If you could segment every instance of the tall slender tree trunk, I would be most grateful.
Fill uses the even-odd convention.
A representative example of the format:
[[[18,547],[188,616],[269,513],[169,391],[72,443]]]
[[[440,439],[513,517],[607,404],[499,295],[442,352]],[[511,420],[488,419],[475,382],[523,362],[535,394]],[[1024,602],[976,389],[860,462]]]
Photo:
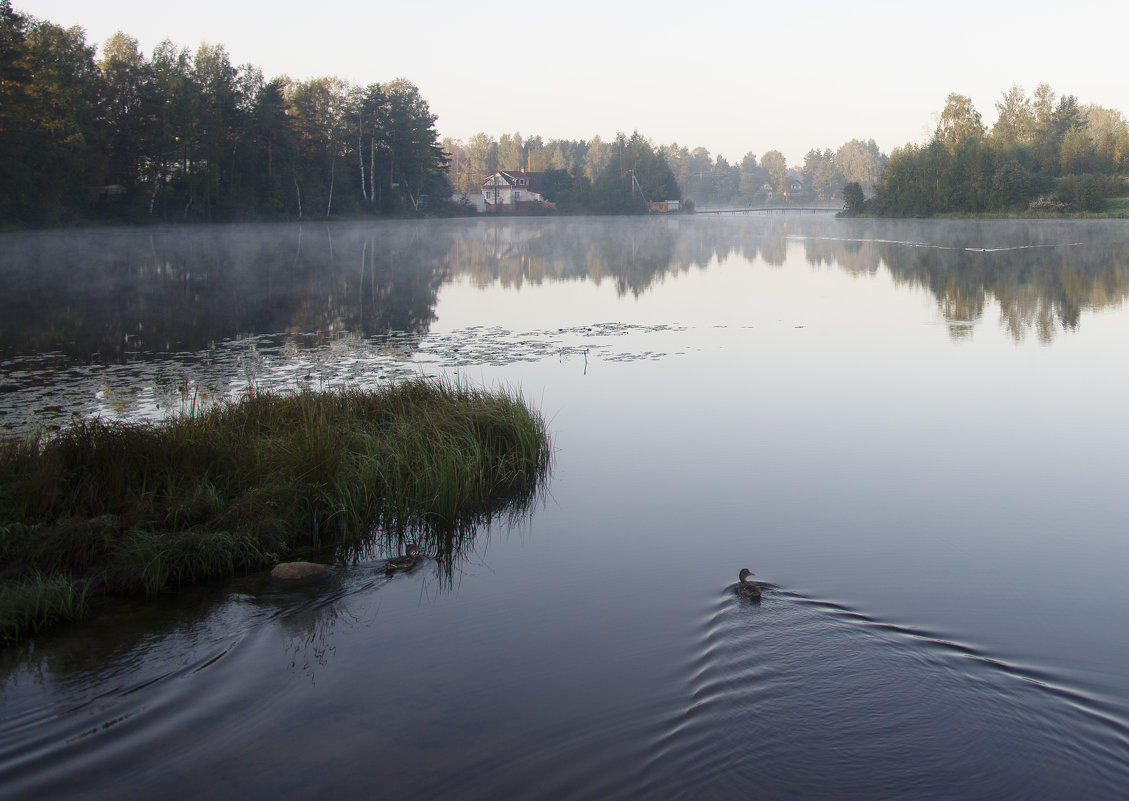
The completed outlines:
[[[300,220],[302,216],[302,208],[300,187],[295,172],[292,176],[296,192],[298,216]]]
[[[376,202],[375,161],[376,140],[375,133],[370,140],[370,154],[369,177],[370,186],[369,187],[369,197],[371,202]]]
[[[406,179],[406,176],[402,176],[401,182],[406,190],[414,211],[418,211],[419,205]]]
[[[161,187],[164,181],[165,173],[165,164],[163,154],[158,161],[158,168],[154,176],[153,188],[151,193],[148,212],[151,217],[154,211],[156,198],[160,192]]]
[[[330,179],[327,202],[326,213],[327,219],[330,215],[333,197],[335,173],[335,162],[336,158],[335,156],[331,159],[330,172]]]
[[[367,203],[370,199],[367,187],[365,172],[365,166],[363,156],[363,116],[358,114],[358,139],[357,150],[360,173],[360,178],[362,193],[362,197]]]

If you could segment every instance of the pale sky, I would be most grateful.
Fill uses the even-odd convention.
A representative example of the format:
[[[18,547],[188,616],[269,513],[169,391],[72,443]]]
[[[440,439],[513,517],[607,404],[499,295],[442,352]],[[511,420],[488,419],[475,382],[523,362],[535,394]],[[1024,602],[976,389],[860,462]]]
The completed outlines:
[[[988,126],[996,119],[995,102],[1015,82],[1031,94],[1038,83],[1129,115],[1129,91],[1125,63],[1129,5],[1119,0],[1028,1],[964,0],[924,3],[901,0],[798,0],[773,4],[708,0],[681,3],[572,0],[568,2],[494,3],[442,0],[324,0],[320,2],[203,0],[165,5],[146,0],[12,0],[15,9],[63,25],[84,27],[88,42],[100,45],[118,29],[136,37],[147,56],[163,38],[193,49],[201,42],[225,45],[234,64],[253,63],[269,78],[284,74],[300,79],[334,75],[361,85],[404,77],[416,84],[436,115],[440,135],[465,140],[477,132],[584,140],[637,130],[655,143],[701,146],[736,163],[750,150],[757,156],[776,148],[796,167],[811,147],[836,149],[851,138],[874,139],[883,151],[927,139],[950,91],[968,95]]]

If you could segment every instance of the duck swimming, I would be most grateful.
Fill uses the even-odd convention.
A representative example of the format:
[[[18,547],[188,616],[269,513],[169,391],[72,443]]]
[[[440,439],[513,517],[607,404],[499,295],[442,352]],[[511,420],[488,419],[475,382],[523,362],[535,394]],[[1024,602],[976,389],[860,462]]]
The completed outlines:
[[[734,590],[738,596],[754,599],[761,599],[761,588],[756,584],[747,580],[749,575],[753,575],[747,568],[743,568],[739,574],[739,582]]]
[[[398,570],[408,570],[415,566],[418,559],[419,549],[414,543],[408,545],[403,555],[399,555],[391,558],[386,562],[385,571],[387,574],[391,574]]]

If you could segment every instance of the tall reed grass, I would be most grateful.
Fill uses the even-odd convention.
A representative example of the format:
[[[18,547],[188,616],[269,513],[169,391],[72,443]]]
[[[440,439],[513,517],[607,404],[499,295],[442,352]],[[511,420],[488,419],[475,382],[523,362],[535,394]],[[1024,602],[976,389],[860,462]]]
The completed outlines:
[[[344,390],[281,395],[259,392],[157,425],[78,420],[54,438],[41,436],[0,445],[0,639],[11,642],[54,621],[82,617],[91,593],[155,593],[177,584],[263,568],[298,549],[342,545],[360,547],[377,533],[403,531],[429,525],[452,530],[500,510],[529,504],[549,469],[550,441],[545,420],[516,393],[475,389],[448,382],[419,379],[395,384],[378,391]],[[70,603],[47,604],[43,599],[47,588]]]

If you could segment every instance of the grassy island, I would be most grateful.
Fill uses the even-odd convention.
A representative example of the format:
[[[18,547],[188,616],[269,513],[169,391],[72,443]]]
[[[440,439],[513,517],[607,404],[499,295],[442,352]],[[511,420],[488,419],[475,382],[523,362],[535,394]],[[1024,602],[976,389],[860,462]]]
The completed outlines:
[[[298,549],[364,543],[377,532],[430,523],[453,523],[529,498],[548,470],[550,447],[545,420],[513,393],[478,390],[420,378],[373,391],[304,392],[288,396],[258,392],[159,424],[117,423],[77,419],[65,432],[0,444],[0,642],[11,642],[58,622],[80,619],[99,594],[154,594],[179,584],[265,568]]]

